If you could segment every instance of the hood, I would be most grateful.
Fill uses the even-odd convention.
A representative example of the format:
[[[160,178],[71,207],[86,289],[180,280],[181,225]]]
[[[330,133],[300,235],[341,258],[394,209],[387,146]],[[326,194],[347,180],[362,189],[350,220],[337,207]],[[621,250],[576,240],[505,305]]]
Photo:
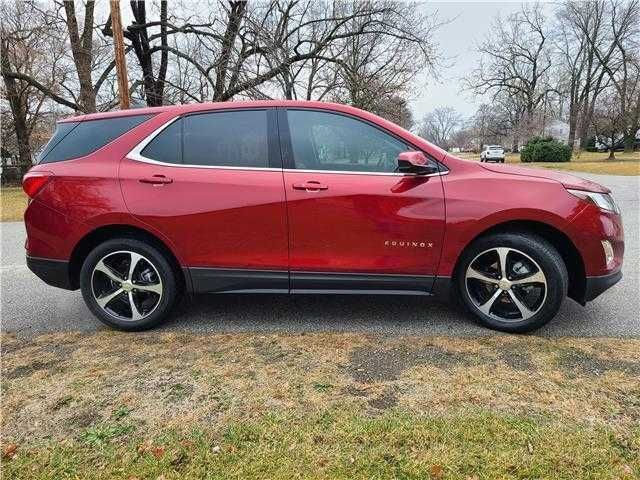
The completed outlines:
[[[556,171],[538,168],[522,167],[504,164],[484,164],[478,164],[487,170],[498,173],[527,176],[532,177],[550,179],[563,184],[566,188],[587,191],[602,193],[610,193],[609,189],[595,182],[581,178],[577,176]]]

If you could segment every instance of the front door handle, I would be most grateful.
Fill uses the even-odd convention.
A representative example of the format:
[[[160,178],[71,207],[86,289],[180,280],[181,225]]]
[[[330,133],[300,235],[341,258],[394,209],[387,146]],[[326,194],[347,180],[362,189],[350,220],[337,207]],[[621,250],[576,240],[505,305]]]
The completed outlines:
[[[160,185],[169,184],[173,182],[173,179],[169,178],[164,175],[153,175],[152,177],[148,177],[139,179],[140,183],[156,185]]]
[[[317,181],[309,181],[302,183],[293,183],[293,189],[298,190],[304,190],[309,192],[313,192],[323,190],[327,190],[328,186]]]

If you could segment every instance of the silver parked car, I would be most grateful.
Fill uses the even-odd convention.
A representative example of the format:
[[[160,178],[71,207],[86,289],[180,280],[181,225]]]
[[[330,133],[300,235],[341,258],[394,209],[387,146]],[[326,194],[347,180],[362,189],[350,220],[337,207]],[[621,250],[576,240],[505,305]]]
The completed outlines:
[[[503,147],[496,145],[486,145],[482,151],[480,155],[481,157],[480,162],[497,162],[504,163],[505,159],[505,155]]]

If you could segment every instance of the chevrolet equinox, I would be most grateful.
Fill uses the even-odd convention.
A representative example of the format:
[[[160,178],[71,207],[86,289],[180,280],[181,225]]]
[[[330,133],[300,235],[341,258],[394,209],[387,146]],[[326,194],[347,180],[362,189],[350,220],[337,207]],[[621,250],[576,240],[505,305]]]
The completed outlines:
[[[27,265],[47,284],[67,289],[80,289],[88,308],[105,324],[124,330],[142,330],[162,323],[183,293],[399,294],[457,298],[487,327],[508,332],[528,332],[543,325],[555,316],[566,296],[584,305],[620,280],[624,241],[619,211],[607,187],[569,175],[523,167],[461,160],[381,117],[348,106],[318,102],[262,101],[182,105],[82,115],[62,120],[34,166],[25,176],[22,185],[30,200],[25,214]]]

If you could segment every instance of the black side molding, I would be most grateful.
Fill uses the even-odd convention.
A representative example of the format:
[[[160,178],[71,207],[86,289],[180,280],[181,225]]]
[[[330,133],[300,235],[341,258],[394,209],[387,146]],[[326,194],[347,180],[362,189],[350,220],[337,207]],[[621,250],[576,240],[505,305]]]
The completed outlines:
[[[291,271],[291,293],[316,293],[391,294],[414,295],[431,295],[434,280],[434,276],[423,276],[388,274],[369,274],[347,273],[313,272]]]
[[[289,275],[288,271],[266,270],[258,270],[188,267],[188,271],[192,286],[192,293],[285,293],[289,293]]]
[[[322,272],[314,272],[271,270],[230,269],[203,267],[187,267],[183,269],[191,293],[280,293],[303,294],[371,294],[394,295],[420,295],[431,296],[435,278],[435,276],[384,274],[338,273]],[[451,282],[448,278],[440,284],[441,290],[446,290]]]
[[[26,261],[28,268],[36,275],[46,283],[52,286],[68,290],[77,290],[78,286],[72,284],[70,276],[68,261],[27,256]]]
[[[610,274],[611,275],[586,277],[586,285],[584,297],[579,303],[583,305],[590,301],[591,301],[620,281],[622,277],[622,271],[620,271]]]

